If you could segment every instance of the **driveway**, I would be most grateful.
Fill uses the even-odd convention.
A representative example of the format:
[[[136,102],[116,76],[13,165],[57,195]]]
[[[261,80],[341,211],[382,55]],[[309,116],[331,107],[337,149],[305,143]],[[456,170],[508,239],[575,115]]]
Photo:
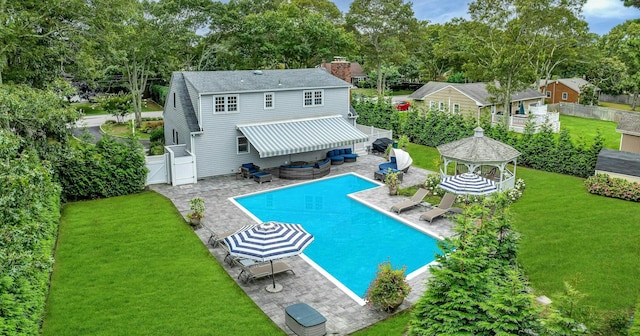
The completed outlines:
[[[86,116],[76,122],[75,126],[72,130],[73,137],[80,138],[85,131],[89,133],[94,139],[93,143],[95,143],[103,137],[99,127],[108,120],[117,120],[113,115],[96,115],[94,116]],[[151,117],[153,118],[162,117],[162,111],[155,111],[153,112],[143,112],[141,117]],[[147,149],[149,148],[149,140],[139,140],[143,146]],[[134,117],[133,112],[125,118],[125,121],[131,121]]]

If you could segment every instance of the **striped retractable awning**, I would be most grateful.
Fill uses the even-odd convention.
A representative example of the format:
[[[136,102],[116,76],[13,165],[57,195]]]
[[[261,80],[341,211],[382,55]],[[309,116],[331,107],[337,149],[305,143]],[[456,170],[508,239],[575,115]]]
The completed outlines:
[[[292,154],[307,152],[351,145],[355,143],[368,141],[368,136],[347,122],[342,115],[326,117],[292,120],[268,123],[236,125],[238,129],[244,134],[259,153],[261,158]]]

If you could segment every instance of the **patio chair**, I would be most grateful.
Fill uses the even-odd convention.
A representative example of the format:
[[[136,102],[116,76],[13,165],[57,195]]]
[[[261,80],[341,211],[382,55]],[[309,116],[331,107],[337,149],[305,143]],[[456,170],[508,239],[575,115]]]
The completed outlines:
[[[238,277],[241,280],[245,283],[247,283],[256,279],[269,276],[272,274],[271,264],[268,262],[265,263],[256,264],[249,266],[243,266],[242,270]],[[296,274],[291,268],[291,267],[284,262],[280,261],[273,261],[273,275],[285,272],[291,272],[292,274]]]
[[[223,245],[224,239],[225,238],[231,235],[237,231],[230,231],[219,234],[209,230],[211,234],[208,240],[208,244],[213,247],[215,248],[215,247]]]
[[[431,223],[435,219],[449,212],[452,206],[455,201],[456,197],[453,193],[446,193],[443,197],[439,205],[430,210],[425,212],[420,216],[420,220],[425,220]]]
[[[428,194],[428,190],[421,188],[419,188],[413,196],[408,200],[403,201],[393,205],[390,210],[391,211],[395,211],[399,214],[401,211],[412,207],[417,205],[421,203],[424,197]]]

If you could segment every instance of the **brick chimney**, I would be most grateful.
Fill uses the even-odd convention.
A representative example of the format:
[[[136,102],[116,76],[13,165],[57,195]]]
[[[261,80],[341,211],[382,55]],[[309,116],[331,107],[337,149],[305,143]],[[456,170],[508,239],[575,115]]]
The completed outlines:
[[[351,84],[351,63],[346,61],[346,57],[335,56],[333,61],[331,63],[331,74]]]

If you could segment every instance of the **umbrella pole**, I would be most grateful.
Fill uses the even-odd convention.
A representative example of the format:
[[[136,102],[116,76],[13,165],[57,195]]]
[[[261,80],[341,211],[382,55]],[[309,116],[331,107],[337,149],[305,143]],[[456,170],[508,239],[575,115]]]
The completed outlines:
[[[273,260],[270,260],[271,267],[272,273],[272,278],[273,288],[275,291],[276,286],[275,281],[273,265]]]

